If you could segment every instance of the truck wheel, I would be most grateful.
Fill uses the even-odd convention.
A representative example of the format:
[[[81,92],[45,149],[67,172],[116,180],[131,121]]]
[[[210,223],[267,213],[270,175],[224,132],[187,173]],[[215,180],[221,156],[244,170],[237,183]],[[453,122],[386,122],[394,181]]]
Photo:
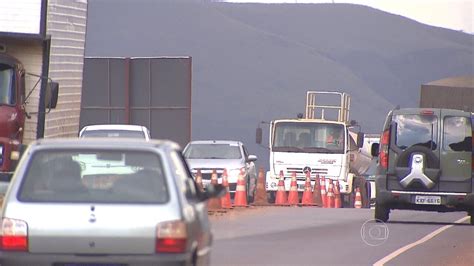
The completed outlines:
[[[357,187],[361,190],[360,191],[362,202],[362,208],[370,208],[370,183],[366,181],[367,180],[363,177],[358,177],[360,176],[356,177],[355,176],[352,187],[353,192],[352,193],[354,198],[356,193],[355,191]]]
[[[381,204],[376,204],[375,207],[375,215],[374,215],[377,222],[382,221],[382,222],[386,222],[389,220],[389,216],[390,210],[384,206],[380,205]]]
[[[247,197],[247,202],[248,204],[253,203],[255,195],[255,191],[250,191],[250,179],[248,176],[247,179],[248,180],[246,185]]]
[[[267,192],[267,198],[269,203],[274,204],[275,202],[276,197],[276,193],[273,191],[269,192]]]
[[[349,193],[351,194],[343,194],[343,208],[354,208],[354,203],[355,197],[354,193]]]

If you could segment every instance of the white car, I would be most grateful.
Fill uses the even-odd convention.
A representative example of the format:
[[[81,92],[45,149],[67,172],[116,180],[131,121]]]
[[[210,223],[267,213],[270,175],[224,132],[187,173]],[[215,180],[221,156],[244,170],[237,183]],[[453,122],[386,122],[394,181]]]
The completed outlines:
[[[245,146],[242,142],[238,141],[210,140],[203,140],[199,141],[191,141],[185,148],[183,152],[184,156],[194,177],[199,169],[202,175],[202,181],[204,186],[210,183],[212,171],[215,170],[218,176],[218,182],[222,183],[221,176],[224,170],[227,168],[229,188],[232,198],[236,190],[238,177],[242,168],[245,170],[247,201],[252,203],[256,192],[257,176],[255,162],[258,158],[254,155],[249,155]]]
[[[86,126],[80,131],[79,136],[81,138],[109,137],[122,138],[142,138],[148,141],[151,139],[150,132],[145,126],[136,125],[120,124],[99,124],[97,125],[92,125]]]

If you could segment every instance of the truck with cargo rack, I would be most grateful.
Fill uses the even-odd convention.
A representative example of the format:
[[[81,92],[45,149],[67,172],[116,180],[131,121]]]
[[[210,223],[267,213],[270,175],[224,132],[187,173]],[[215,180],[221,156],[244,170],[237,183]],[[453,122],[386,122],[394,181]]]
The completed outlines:
[[[365,171],[369,165],[371,157],[360,153],[363,142],[363,133],[354,131],[355,121],[349,120],[350,104],[350,95],[346,93],[322,91],[308,91],[306,97],[306,108],[305,117],[301,113],[298,118],[280,119],[274,120],[269,123],[269,147],[270,151],[269,170],[266,175],[266,189],[270,200],[274,200],[278,188],[279,174],[283,172],[286,192],[290,190],[291,176],[296,172],[298,190],[301,194],[304,190],[306,172],[310,172],[313,186],[316,175],[323,177],[327,180],[339,181],[341,195],[343,195],[345,206],[353,206],[355,188],[360,187],[365,204],[367,201],[367,182],[358,176]],[[262,127],[257,127],[257,143],[262,144]]]

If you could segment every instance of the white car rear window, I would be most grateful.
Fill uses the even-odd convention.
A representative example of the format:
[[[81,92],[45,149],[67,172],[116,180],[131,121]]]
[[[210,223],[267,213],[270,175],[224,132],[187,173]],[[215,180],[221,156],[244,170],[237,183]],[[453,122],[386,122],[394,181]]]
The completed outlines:
[[[164,203],[168,201],[168,190],[160,157],[156,154],[150,152],[112,151],[108,150],[94,151],[89,150],[83,151],[55,151],[39,151],[33,155],[30,164],[19,191],[18,200],[28,202],[71,202],[94,203]]]
[[[87,130],[82,133],[81,137],[84,138],[106,137],[121,138],[138,138],[145,139],[146,137],[144,133],[145,132],[140,131],[130,130]]]
[[[192,144],[188,146],[184,153],[185,159],[241,159],[242,157],[241,151],[238,145],[228,144],[199,144],[195,143],[197,144]]]

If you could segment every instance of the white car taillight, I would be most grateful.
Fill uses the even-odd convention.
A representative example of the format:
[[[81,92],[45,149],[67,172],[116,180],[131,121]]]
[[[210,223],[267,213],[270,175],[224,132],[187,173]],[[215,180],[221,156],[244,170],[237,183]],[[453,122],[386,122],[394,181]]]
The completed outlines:
[[[19,220],[7,218],[3,218],[1,223],[0,232],[0,250],[15,251],[28,251],[28,227],[26,222]]]
[[[157,229],[156,248],[156,253],[183,253],[186,251],[187,239],[187,231],[186,224],[182,221],[167,221],[169,222],[164,222],[157,225]]]

